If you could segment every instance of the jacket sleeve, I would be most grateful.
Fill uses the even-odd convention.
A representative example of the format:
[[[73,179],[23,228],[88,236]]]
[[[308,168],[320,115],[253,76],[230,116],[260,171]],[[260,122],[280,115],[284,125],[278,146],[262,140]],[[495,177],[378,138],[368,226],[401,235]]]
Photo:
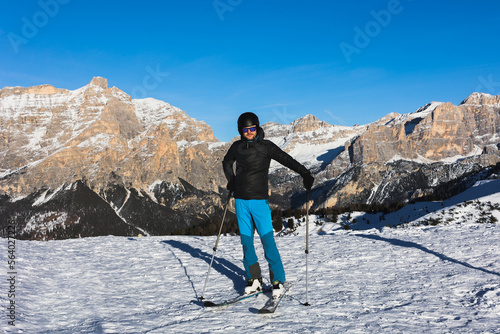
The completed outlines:
[[[230,181],[235,177],[233,166],[236,158],[234,154],[235,150],[235,143],[233,143],[233,144],[228,151],[224,157],[222,164],[223,164],[223,170],[227,180]]]
[[[269,141],[269,153],[271,158],[277,161],[281,164],[289,168],[298,173],[302,176],[305,174],[309,173],[309,171],[306,167],[301,164],[287,153],[282,150],[275,144]]]

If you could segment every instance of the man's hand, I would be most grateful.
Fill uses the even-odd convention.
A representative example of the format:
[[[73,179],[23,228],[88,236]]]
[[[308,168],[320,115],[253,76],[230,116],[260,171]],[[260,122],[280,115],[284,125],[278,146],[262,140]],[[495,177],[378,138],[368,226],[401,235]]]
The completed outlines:
[[[312,186],[314,182],[314,177],[310,174],[312,173],[308,172],[302,175],[303,179],[303,184],[307,191],[311,190]]]

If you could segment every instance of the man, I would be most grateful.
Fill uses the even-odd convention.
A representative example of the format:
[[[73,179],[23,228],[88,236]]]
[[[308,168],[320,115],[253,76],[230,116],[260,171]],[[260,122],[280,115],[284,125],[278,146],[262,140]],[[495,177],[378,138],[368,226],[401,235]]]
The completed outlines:
[[[245,267],[247,282],[245,294],[253,293],[262,289],[262,277],[260,267],[254,246],[254,228],[256,228],[264,248],[265,257],[269,264],[270,277],[273,287],[273,298],[279,298],[283,292],[283,284],[285,280],[285,274],[281,258],[274,239],[271,212],[268,201],[269,196],[268,185],[268,176],[271,159],[275,160],[298,173],[302,176],[304,185],[307,190],[311,189],[314,179],[309,171],[302,165],[272,142],[264,139],[264,132],[260,125],[258,117],[254,113],[248,112],[239,116],[237,124],[241,139],[233,143],[223,160],[223,170],[228,181],[227,189],[234,193],[236,212],[244,255],[243,262]],[[236,161],[236,171],[232,168]]]

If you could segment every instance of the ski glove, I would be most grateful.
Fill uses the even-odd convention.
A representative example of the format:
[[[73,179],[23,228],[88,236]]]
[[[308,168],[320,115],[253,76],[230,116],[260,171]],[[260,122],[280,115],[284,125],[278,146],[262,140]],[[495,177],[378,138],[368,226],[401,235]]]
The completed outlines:
[[[314,182],[314,177],[310,174],[312,173],[308,172],[302,175],[303,179],[303,184],[307,191],[311,190],[312,186]]]

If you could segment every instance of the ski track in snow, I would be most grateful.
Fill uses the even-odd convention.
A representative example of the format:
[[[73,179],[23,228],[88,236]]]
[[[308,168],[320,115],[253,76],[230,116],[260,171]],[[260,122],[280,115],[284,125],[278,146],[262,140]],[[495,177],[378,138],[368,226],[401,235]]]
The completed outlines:
[[[266,332],[293,333],[500,333],[500,251],[497,245],[500,235],[499,224],[454,224],[439,226],[357,231],[346,231],[333,224],[328,228],[310,224],[309,285],[309,307],[301,305],[305,302],[305,247],[304,226],[299,227],[299,234],[276,238],[289,279],[294,284],[275,314],[265,315],[255,314],[264,304],[269,295],[261,295],[227,307],[204,309],[196,298],[201,294],[216,237],[200,237],[180,236],[130,238],[114,236],[56,241],[16,241],[18,279],[16,287],[16,327],[9,326],[5,315],[0,320],[0,331],[10,333],[246,333]],[[245,286],[239,236],[221,236],[205,294],[206,299],[217,301],[240,294]],[[3,313],[7,306],[7,281],[2,279],[0,287]],[[267,271],[260,242],[256,237],[256,244],[263,271]],[[0,260],[7,266],[7,253],[5,248]]]

